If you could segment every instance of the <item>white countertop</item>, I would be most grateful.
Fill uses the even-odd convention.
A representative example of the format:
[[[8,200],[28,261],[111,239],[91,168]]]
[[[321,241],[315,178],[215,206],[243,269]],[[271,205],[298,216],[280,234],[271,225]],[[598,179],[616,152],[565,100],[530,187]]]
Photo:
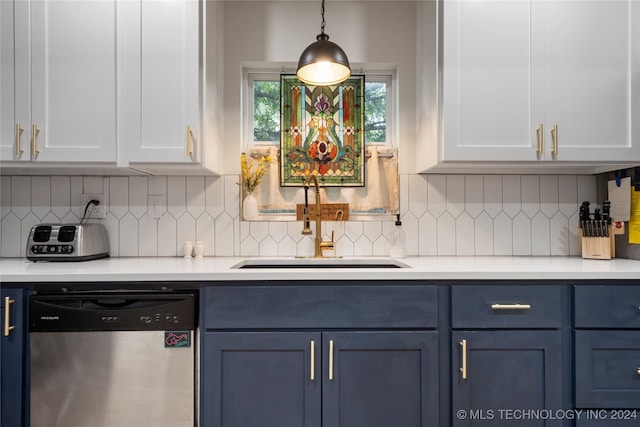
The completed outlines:
[[[605,260],[587,260],[577,257],[409,257],[397,261],[407,264],[408,268],[302,268],[234,269],[235,264],[247,260],[300,262],[299,259],[289,258],[207,257],[200,259],[187,259],[180,257],[133,257],[129,258],[112,258],[80,262],[32,262],[24,258],[0,258],[0,282],[43,282],[194,281],[279,280],[450,280],[617,280],[640,280],[640,261],[623,259]],[[341,259],[357,263],[378,260],[389,260],[389,258],[370,258],[355,257]]]

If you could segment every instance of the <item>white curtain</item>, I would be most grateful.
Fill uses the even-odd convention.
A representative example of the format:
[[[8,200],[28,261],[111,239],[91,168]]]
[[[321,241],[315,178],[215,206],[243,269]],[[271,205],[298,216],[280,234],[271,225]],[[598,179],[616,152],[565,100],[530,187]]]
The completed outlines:
[[[399,195],[398,172],[397,149],[378,148],[374,145],[366,148],[371,157],[366,157],[365,172],[365,187],[327,187],[320,190],[322,203],[349,203],[350,213],[357,214],[397,213],[399,209]],[[261,214],[276,213],[295,213],[296,204],[304,203],[304,190],[300,187],[280,187],[278,149],[274,146],[265,151],[253,150],[258,156],[247,156],[248,163],[255,171],[261,155],[271,155],[271,163],[268,171],[265,175],[262,182],[254,192]]]

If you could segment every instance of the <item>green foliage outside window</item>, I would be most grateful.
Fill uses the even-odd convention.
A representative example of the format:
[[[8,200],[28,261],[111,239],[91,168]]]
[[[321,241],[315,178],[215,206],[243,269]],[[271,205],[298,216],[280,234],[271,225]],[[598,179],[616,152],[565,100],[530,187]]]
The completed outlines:
[[[254,103],[253,119],[254,131],[254,141],[270,142],[280,142],[280,81],[263,81],[255,80],[253,85]],[[386,142],[387,99],[386,86],[385,82],[365,82],[365,143],[382,143]]]
[[[386,117],[387,119],[386,106],[387,102],[386,95],[386,84],[382,82],[365,83],[365,143],[382,143],[386,142]]]
[[[254,141],[269,141],[278,142],[280,139],[280,81],[256,81],[254,83]]]

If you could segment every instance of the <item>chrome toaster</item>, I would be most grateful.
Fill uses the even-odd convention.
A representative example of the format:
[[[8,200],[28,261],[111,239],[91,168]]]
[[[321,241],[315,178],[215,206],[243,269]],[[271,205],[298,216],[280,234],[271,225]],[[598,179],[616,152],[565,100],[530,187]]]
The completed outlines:
[[[80,261],[97,259],[109,256],[109,239],[104,225],[97,223],[87,224],[42,224],[33,226],[29,234],[26,247],[26,257],[32,261]]]

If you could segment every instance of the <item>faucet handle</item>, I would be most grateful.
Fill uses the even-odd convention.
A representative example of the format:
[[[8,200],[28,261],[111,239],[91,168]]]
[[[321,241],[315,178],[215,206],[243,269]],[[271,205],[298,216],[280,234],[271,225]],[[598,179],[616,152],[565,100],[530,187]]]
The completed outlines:
[[[310,218],[309,214],[308,209],[306,206],[303,211],[303,229],[301,233],[303,235],[311,235],[312,231],[310,227]]]

